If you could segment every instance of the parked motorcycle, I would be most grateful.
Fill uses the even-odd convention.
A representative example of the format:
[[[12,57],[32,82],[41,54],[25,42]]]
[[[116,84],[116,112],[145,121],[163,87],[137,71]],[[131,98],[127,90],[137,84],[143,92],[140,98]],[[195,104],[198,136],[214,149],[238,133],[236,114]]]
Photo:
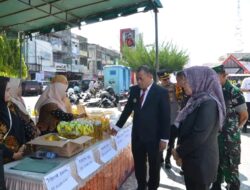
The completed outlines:
[[[69,88],[67,91],[67,95],[71,103],[76,105],[79,104],[80,101],[82,101],[83,103],[84,97],[85,94],[82,92],[81,93],[79,86],[78,88],[76,87],[72,88]]]
[[[86,104],[87,107],[94,107],[109,108],[116,107],[118,102],[118,98],[115,93],[112,87],[108,87],[104,90],[99,90],[96,94],[95,99],[93,98],[89,99]]]

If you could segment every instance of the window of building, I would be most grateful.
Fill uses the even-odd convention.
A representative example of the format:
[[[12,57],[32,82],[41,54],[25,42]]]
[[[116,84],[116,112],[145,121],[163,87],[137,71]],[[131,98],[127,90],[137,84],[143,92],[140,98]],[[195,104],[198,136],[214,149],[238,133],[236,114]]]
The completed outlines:
[[[103,70],[101,61],[97,61],[97,69],[99,70]]]

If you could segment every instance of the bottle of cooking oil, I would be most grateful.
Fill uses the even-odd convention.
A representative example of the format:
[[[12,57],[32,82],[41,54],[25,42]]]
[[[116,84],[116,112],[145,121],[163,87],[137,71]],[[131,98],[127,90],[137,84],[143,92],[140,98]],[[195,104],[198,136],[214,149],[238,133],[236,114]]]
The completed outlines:
[[[94,135],[97,140],[102,140],[103,139],[102,130],[102,124],[100,120],[95,120],[94,123]]]

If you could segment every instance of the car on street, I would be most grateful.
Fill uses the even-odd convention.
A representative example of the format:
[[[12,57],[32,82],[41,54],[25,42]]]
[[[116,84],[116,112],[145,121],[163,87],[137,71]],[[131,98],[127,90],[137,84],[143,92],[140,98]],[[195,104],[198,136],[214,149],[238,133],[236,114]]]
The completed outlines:
[[[42,92],[45,91],[46,87],[51,83],[48,81],[39,81],[37,82],[41,83],[42,87]]]
[[[33,80],[24,80],[26,81],[22,81],[22,94],[23,96],[32,95],[40,95],[42,92],[42,84],[37,81]]]

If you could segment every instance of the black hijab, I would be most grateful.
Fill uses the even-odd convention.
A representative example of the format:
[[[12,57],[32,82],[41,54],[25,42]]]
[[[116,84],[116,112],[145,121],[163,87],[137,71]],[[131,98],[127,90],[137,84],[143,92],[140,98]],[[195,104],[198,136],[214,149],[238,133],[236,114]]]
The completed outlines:
[[[10,123],[10,120],[7,106],[7,102],[5,102],[5,93],[7,85],[8,81],[9,83],[9,78],[1,76],[0,77],[0,121],[4,122],[9,128],[10,126],[9,127]]]

